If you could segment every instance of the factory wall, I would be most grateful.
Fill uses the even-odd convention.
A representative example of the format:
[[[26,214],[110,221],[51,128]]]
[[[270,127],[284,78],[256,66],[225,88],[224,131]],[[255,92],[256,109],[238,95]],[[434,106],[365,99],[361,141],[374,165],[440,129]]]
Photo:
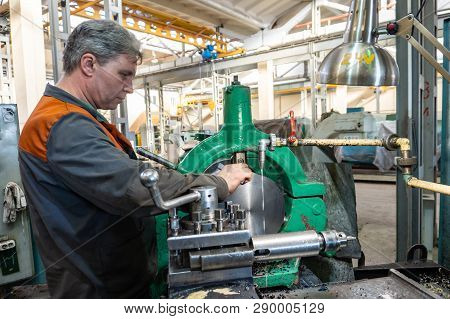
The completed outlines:
[[[345,113],[347,107],[363,107],[367,111],[376,113],[376,97],[374,89],[360,87],[356,88],[348,87],[346,93],[341,89],[332,88],[327,90],[327,111],[332,109],[341,113]],[[296,116],[299,116],[311,118],[311,102],[310,93],[303,92],[303,93],[280,95],[276,94],[274,98],[275,116],[277,118],[288,117],[290,109],[294,111]],[[128,98],[128,103],[129,123],[131,124],[145,111],[144,90],[138,90]],[[396,88],[382,88],[382,92],[380,96],[380,113],[385,114],[392,114],[396,112]],[[166,109],[172,115],[176,115],[177,107],[180,96],[177,92],[168,91],[164,93],[164,98]],[[437,82],[437,119],[441,121],[442,99],[442,81],[440,77]],[[253,94],[251,102],[252,106],[252,114],[254,119],[258,119],[258,96]],[[155,102],[157,104],[157,92],[151,92],[152,112],[158,112]],[[210,118],[204,122],[204,129],[214,129],[214,119]],[[321,114],[320,100],[318,100],[318,118]],[[205,113],[209,110],[205,109]]]
[[[326,103],[328,112],[332,109],[341,113],[345,113],[347,107],[364,107],[365,111],[376,112],[376,103],[375,94],[373,89],[357,88],[357,89],[347,89],[347,99],[343,100],[341,95],[337,94],[336,89],[328,89]],[[285,117],[289,116],[289,111],[293,110],[296,116],[312,118],[311,98],[309,91],[307,95],[298,93],[285,95],[275,95],[274,102],[276,118]],[[396,105],[396,97],[395,88],[387,88],[380,94],[380,113],[387,114],[395,113]],[[252,99],[252,113],[255,119],[257,114],[256,109],[258,106],[258,98]],[[318,115],[320,118],[321,112],[321,103],[318,98]]]
[[[374,89],[358,87],[356,88],[348,87],[346,96],[334,88],[327,90],[327,110],[330,111],[332,109],[341,113],[345,113],[346,108],[364,107],[365,111],[376,113],[376,95]],[[275,118],[286,117],[289,115],[289,111],[293,110],[296,116],[304,116],[311,118],[312,114],[311,107],[311,99],[309,91],[307,94],[303,93],[299,93],[284,95],[275,95],[274,101],[275,113]],[[380,97],[380,114],[394,114],[396,111],[396,87],[383,88]],[[442,80],[440,77],[437,82],[436,96],[437,106],[437,120],[441,120],[442,114]],[[253,96],[252,101],[252,113],[255,119],[257,119],[258,98]],[[318,106],[317,110],[319,119],[321,112],[321,107],[320,100],[317,100]]]

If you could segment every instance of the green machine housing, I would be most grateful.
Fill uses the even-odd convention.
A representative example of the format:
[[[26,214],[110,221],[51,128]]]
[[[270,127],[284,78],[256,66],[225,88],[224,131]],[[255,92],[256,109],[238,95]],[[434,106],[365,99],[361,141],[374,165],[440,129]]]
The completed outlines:
[[[256,173],[260,173],[276,182],[283,191],[285,204],[285,221],[279,232],[288,232],[308,230],[324,231],[327,224],[327,215],[325,203],[322,198],[325,193],[325,186],[321,183],[309,182],[298,160],[288,147],[276,147],[274,151],[266,151],[266,160],[262,171],[259,166],[257,150],[260,139],[268,139],[269,135],[256,129],[252,121],[250,97],[250,89],[235,80],[232,84],[224,89],[224,124],[218,133],[208,138],[191,150],[177,166],[177,170],[183,174],[192,173],[203,173],[214,163],[223,160],[230,160],[235,152],[246,152],[248,166]],[[288,287],[295,283],[298,277],[299,257],[293,259],[269,263],[254,267],[253,280],[258,287],[270,287],[283,286]],[[168,263],[167,232],[167,214],[156,216],[156,232],[158,264],[158,274],[164,273]],[[162,288],[151,287],[154,293]]]

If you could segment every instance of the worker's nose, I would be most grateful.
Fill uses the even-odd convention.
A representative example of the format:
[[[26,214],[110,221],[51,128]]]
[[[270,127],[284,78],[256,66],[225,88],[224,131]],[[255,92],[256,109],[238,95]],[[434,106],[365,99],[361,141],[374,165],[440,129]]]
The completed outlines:
[[[125,87],[124,90],[127,94],[130,94],[134,92],[132,91],[134,91],[132,87]]]
[[[123,90],[128,94],[129,94],[133,93],[134,89],[133,91],[133,84],[132,79],[130,79],[125,81],[124,82],[124,88]]]

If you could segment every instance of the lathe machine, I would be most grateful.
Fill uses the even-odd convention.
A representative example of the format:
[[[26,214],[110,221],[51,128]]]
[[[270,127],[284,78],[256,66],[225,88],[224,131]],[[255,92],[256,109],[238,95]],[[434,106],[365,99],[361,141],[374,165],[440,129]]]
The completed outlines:
[[[156,170],[148,169],[141,174],[141,181],[151,192],[156,205],[170,213],[156,217],[158,272],[163,274],[167,268],[167,284],[169,293],[185,288],[244,279],[248,279],[259,287],[289,287],[298,281],[300,257],[323,255],[331,256],[346,245],[348,241],[355,238],[334,230],[326,230],[327,218],[326,208],[322,198],[325,192],[324,184],[308,181],[298,160],[288,147],[273,147],[277,142],[273,135],[266,134],[256,129],[252,121],[249,88],[240,84],[236,77],[234,82],[224,90],[224,124],[218,133],[202,142],[188,153],[177,166],[156,157],[142,149],[138,149],[139,154],[153,159],[171,168],[175,168],[182,173],[215,173],[227,164],[246,162],[255,174],[250,182],[241,186],[223,202],[219,202],[215,188],[208,186],[195,188],[181,197],[165,201],[158,188],[158,175]],[[165,286],[160,283],[156,294],[165,294]]]

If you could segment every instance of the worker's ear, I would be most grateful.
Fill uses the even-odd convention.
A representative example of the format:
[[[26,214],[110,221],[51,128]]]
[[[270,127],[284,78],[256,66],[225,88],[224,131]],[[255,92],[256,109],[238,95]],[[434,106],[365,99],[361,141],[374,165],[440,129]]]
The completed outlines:
[[[81,58],[80,63],[80,67],[82,74],[88,77],[92,77],[95,69],[94,65],[97,63],[96,58],[93,54],[89,53],[85,53]]]

